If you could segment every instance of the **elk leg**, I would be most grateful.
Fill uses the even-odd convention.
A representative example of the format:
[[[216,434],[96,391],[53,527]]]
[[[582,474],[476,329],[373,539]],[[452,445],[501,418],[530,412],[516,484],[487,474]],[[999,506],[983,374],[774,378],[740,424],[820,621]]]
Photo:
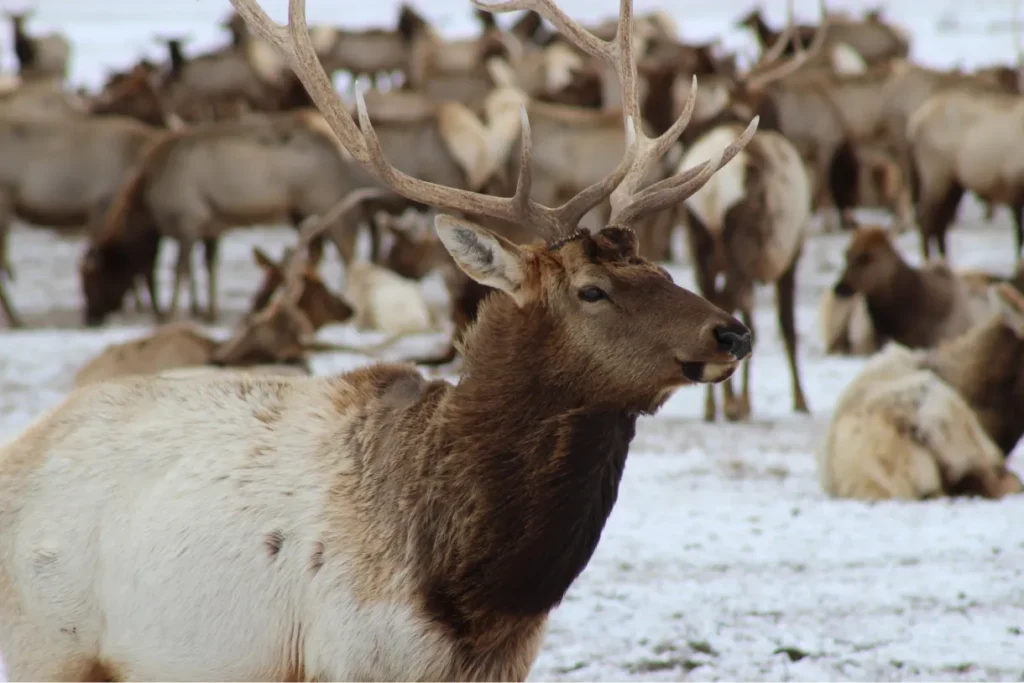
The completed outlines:
[[[810,413],[801,384],[797,360],[797,336],[795,328],[795,275],[800,255],[799,251],[787,270],[776,283],[776,289],[778,320],[783,336],[790,369],[793,391],[793,406],[794,412],[803,413]]]
[[[690,212],[686,212],[687,233],[691,257],[695,265],[697,286],[701,295],[715,303],[717,298],[714,276],[709,273],[708,266],[713,257],[713,246],[710,238],[696,217]],[[704,422],[713,422],[717,415],[717,407],[714,392],[714,385],[708,384],[705,388]]]
[[[9,227],[8,217],[4,211],[4,215],[0,215],[0,307],[10,328],[19,328],[23,326],[23,322],[15,310],[10,300],[6,287],[5,281],[13,280],[7,256],[7,238]],[[6,208],[0,205],[0,211]]]
[[[1015,228],[1015,235],[1016,255],[1019,260],[1024,249],[1024,203],[1019,201],[1011,207]]]
[[[175,278],[169,312],[170,317],[177,317],[181,292],[185,278],[188,278],[193,298],[193,307],[195,303],[195,286],[191,264],[191,259],[193,243],[192,239],[180,239],[178,245],[178,256],[175,271]]]
[[[942,192],[931,191],[924,193],[921,202],[921,212],[919,228],[921,237],[922,256],[926,261],[930,258],[932,241],[938,246],[939,253],[944,257],[946,253],[946,233],[956,214],[957,209],[964,192],[964,188],[954,181],[949,181]]]
[[[218,316],[217,305],[217,279],[216,274],[219,251],[219,238],[203,238],[205,264],[207,275],[208,303],[206,315],[206,320],[211,323],[216,321]]]
[[[724,398],[723,414],[728,421],[735,422],[747,419],[750,414],[750,405],[749,388],[751,365],[751,360],[749,356],[743,364],[741,393],[737,399],[735,392],[732,377],[722,383]],[[756,339],[752,312],[753,306],[753,293],[751,285],[744,285],[744,291],[738,292],[732,288],[737,280],[733,275],[727,287],[726,300],[730,302],[729,312],[740,307],[742,323],[750,330],[752,339]]]

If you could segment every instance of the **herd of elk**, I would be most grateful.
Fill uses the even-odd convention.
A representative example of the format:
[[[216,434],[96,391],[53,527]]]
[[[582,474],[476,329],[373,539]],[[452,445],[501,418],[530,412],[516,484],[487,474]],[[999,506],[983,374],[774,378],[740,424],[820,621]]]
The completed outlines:
[[[875,353],[838,399],[817,463],[823,489],[830,496],[869,499],[975,495],[996,499],[1024,489],[1004,463],[1024,433],[1024,260],[1011,278],[908,263],[894,244],[897,231],[917,222],[926,258],[934,241],[945,256],[945,233],[964,191],[1013,211],[1021,251],[1024,180],[1009,132],[1024,113],[1016,81],[997,69],[966,75],[910,65],[908,36],[873,12],[860,21],[821,10],[819,25],[798,26],[790,4],[786,29],[774,32],[756,11],[740,22],[757,32],[763,54],[745,70],[707,45],[685,45],[663,13],[634,18],[631,0],[621,0],[617,21],[584,27],[548,0],[473,1],[482,30],[470,39],[446,40],[410,6],[402,5],[395,27],[352,31],[305,23],[305,0],[290,0],[287,25],[272,22],[255,0],[232,0],[228,46],[189,59],[182,38],[166,38],[169,62],[114,74],[99,96],[73,99],[59,87],[30,80],[68,67],[57,36],[29,38],[15,19],[22,82],[0,98],[0,305],[10,326],[21,324],[3,282],[15,273],[5,239],[13,217],[51,228],[87,227],[87,246],[79,264],[85,325],[101,325],[143,283],[156,320],[175,315],[187,279],[192,314],[217,318],[217,250],[225,230],[265,223],[291,224],[299,235],[279,261],[257,246],[251,255],[264,276],[247,315],[223,341],[188,323],[172,323],[105,349],[77,372],[74,391],[0,449],[0,652],[12,680],[525,680],[538,654],[548,617],[589,562],[614,504],[639,417],[656,413],[683,386],[706,385],[706,421],[719,415],[713,385],[722,384],[726,419],[749,420],[755,285],[772,285],[792,382],[792,410],[809,413],[797,361],[796,274],[816,209],[832,206],[850,235],[842,273],[821,302],[826,351]],[[410,363],[378,363],[333,376],[315,376],[307,363],[310,352],[352,350],[314,338],[324,325],[349,322],[400,338],[437,325],[418,282],[434,272],[446,279],[452,328],[447,350],[422,364],[462,361],[460,381],[428,380]],[[661,261],[676,227],[685,230],[700,295],[677,285]],[[169,311],[159,305],[156,268],[164,237],[179,247]],[[354,89],[355,106],[346,104],[330,80],[339,69],[383,83],[399,72],[399,88]],[[857,226],[850,212],[868,198],[893,212],[893,228]],[[330,242],[345,266],[345,287],[334,294],[317,271]],[[208,306],[201,312],[191,253],[200,241],[205,255]],[[527,12],[507,31],[494,15],[522,10]],[[368,258],[355,253],[362,235],[371,238]],[[739,394],[730,381],[742,364]]]

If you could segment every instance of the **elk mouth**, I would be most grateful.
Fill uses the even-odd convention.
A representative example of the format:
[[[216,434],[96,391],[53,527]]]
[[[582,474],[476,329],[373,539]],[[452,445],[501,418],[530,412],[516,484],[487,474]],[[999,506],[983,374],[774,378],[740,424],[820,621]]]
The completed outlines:
[[[727,363],[717,363],[686,361],[680,361],[683,377],[692,383],[717,383],[729,379],[733,374],[738,366],[739,362],[735,361]]]

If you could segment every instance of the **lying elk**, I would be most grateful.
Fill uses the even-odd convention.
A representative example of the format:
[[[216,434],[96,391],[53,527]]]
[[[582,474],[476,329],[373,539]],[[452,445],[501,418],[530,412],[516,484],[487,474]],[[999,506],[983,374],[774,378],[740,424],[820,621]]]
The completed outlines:
[[[54,228],[74,228],[99,224],[102,213],[159,131],[134,120],[112,117],[50,121],[0,115],[0,146],[4,151],[0,160],[0,252],[0,305],[9,326],[20,327],[23,323],[15,310],[5,288],[4,277],[14,278],[6,246],[10,222],[16,217],[37,225]]]
[[[893,344],[869,362],[841,396],[832,419],[825,448],[819,452],[818,465],[823,488],[832,496],[868,499],[902,498],[917,499],[943,495],[981,495],[992,499],[1023,491],[1019,478],[1007,470],[1003,459],[1012,451],[1024,430],[1018,416],[1024,393],[1024,297],[1006,284],[992,290],[996,313],[961,336],[931,351],[913,351]]]
[[[24,80],[52,79],[62,84],[67,81],[70,55],[70,44],[66,36],[56,32],[39,36],[31,36],[25,31],[24,22],[33,12],[8,12],[7,15],[11,22],[13,32],[14,52],[19,64],[19,73]]]
[[[933,244],[944,258],[947,253],[946,234],[955,217],[961,199],[965,191],[972,191],[986,202],[1010,206],[1015,228],[1015,260],[1024,253],[1024,150],[1017,143],[1016,133],[1024,124],[1024,99],[1019,94],[980,90],[973,88],[951,88],[934,94],[908,120],[907,135],[914,171],[922,249],[925,259],[931,254]]]
[[[630,138],[622,161],[610,175],[557,209],[529,199],[531,143],[528,123],[523,126],[521,170],[514,196],[503,198],[433,185],[400,172],[386,161],[361,103],[357,127],[320,66],[305,24],[303,0],[291,0],[288,29],[276,25],[250,0],[236,0],[236,7],[254,30],[281,47],[354,160],[395,192],[442,210],[492,217],[544,230],[551,243],[520,247],[465,219],[439,215],[435,228],[456,261],[472,277],[503,291],[487,299],[464,343],[465,370],[458,385],[424,379],[408,365],[379,364],[329,378],[250,378],[229,374],[199,379],[144,378],[82,387],[0,450],[1,555],[0,646],[9,678],[152,678],[525,680],[539,651],[548,615],[589,561],[612,506],[639,415],[653,413],[681,386],[725,380],[752,351],[749,330],[706,300],[673,284],[661,268],[637,256],[633,222],[685,199],[746,144],[757,122],[718,158],[640,191],[648,167],[670,148],[687,122],[681,118],[665,137],[650,139],[640,130],[629,0],[624,0],[615,43],[600,42],[545,0],[529,4],[571,39],[619,66]],[[612,221],[596,234],[575,228],[583,214],[611,195]],[[100,561],[106,538],[118,538],[117,559]],[[524,7],[518,2],[490,7],[498,11]],[[22,571],[43,562],[48,571]]]
[[[90,245],[81,275],[86,302],[86,325],[100,325],[107,315],[120,309],[124,296],[134,279],[153,267],[156,253],[152,246],[163,237],[173,237],[179,248],[169,314],[176,315],[183,282],[188,279],[192,314],[198,315],[198,297],[191,265],[195,243],[203,242],[207,280],[208,320],[217,317],[217,266],[219,237],[226,229],[283,220],[296,225],[307,216],[326,212],[342,198],[338,194],[354,184],[354,170],[320,115],[313,111],[300,111],[244,121],[212,123],[165,134],[151,149],[119,193],[105,219],[104,231]],[[161,318],[156,295],[151,293],[155,314]]]
[[[341,298],[327,290],[313,267],[306,263],[309,236],[321,227],[314,224],[300,242],[299,248],[292,250],[284,267],[282,290],[249,316],[226,341],[213,340],[192,323],[174,323],[162,326],[147,336],[110,346],[80,369],[75,378],[76,386],[133,375],[153,374],[179,368],[202,366],[249,368],[256,366],[284,366],[305,374],[309,373],[305,357],[313,336],[322,326],[334,322],[344,322],[352,316],[352,310]]]
[[[859,294],[864,297],[868,314],[879,343],[892,340],[911,348],[928,348],[963,334],[982,316],[987,314],[987,306],[978,302],[969,284],[943,263],[932,263],[916,269],[904,260],[886,230],[876,227],[863,227],[855,233],[846,252],[844,269],[833,289],[838,298],[849,298]]]

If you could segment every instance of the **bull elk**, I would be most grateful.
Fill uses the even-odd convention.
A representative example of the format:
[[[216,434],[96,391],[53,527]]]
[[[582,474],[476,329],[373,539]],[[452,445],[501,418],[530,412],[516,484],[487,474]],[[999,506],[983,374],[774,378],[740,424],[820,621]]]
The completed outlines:
[[[493,217],[541,230],[550,242],[520,247],[467,219],[442,214],[434,223],[441,239],[466,274],[502,291],[488,298],[464,343],[465,371],[458,385],[426,380],[410,366],[379,364],[329,378],[255,378],[227,374],[199,379],[142,378],[84,386],[0,449],[0,646],[10,678],[151,678],[524,680],[539,652],[547,617],[589,561],[613,505],[638,416],[656,412],[674,391],[688,384],[718,382],[730,376],[752,350],[748,328],[713,304],[673,283],[664,270],[638,256],[631,224],[686,198],[742,149],[756,130],[756,121],[718,157],[640,191],[640,181],[686,126],[685,116],[656,140],[642,133],[636,87],[630,0],[622,0],[615,41],[597,40],[547,0],[483,6],[492,12],[532,7],[586,50],[618,66],[629,138],[621,161],[608,176],[555,209],[530,200],[532,142],[525,115],[517,189],[512,197],[497,197],[426,183],[388,164],[359,98],[358,126],[339,100],[308,36],[303,0],[291,0],[288,27],[275,25],[252,0],[233,0],[253,31],[280,46],[353,159],[395,192],[445,211]],[[610,195],[611,222],[595,233],[576,228],[580,217]]]

